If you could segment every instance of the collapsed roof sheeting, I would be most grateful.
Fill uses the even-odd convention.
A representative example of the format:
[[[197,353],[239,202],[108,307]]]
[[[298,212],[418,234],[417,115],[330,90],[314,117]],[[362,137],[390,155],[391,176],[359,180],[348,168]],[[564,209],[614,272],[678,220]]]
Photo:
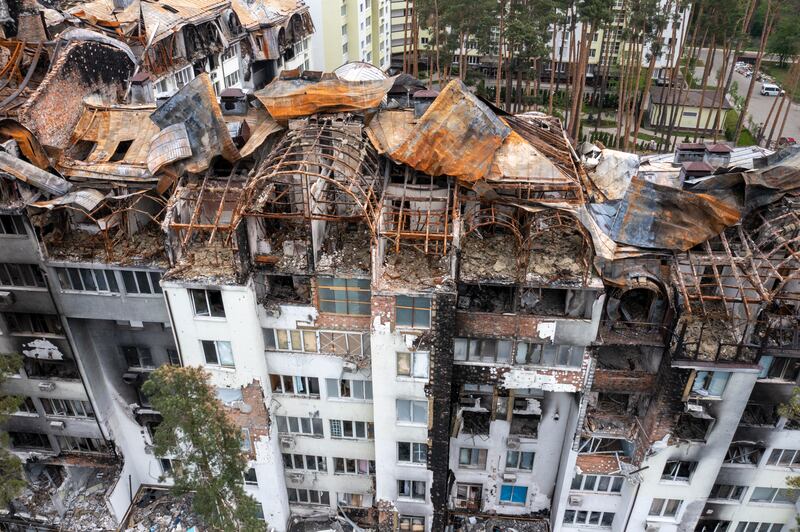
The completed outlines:
[[[67,193],[71,189],[71,184],[62,178],[41,169],[25,161],[0,150],[0,171],[7,173],[19,180],[37,188],[49,194],[58,195]]]
[[[302,15],[308,12],[309,8],[300,0],[231,0],[231,6],[240,18],[240,22],[245,28],[249,29],[263,25],[272,25],[283,24],[294,14]]]
[[[90,30],[79,28],[71,28],[59,34],[58,37],[59,45],[62,41],[67,44],[72,41],[92,41],[111,46],[120,50],[126,54],[133,64],[137,63],[136,57],[130,47],[126,44],[120,41]],[[54,59],[58,58],[58,49]],[[138,15],[136,19],[138,22]]]
[[[253,94],[263,103],[272,117],[279,122],[285,122],[292,118],[304,117],[323,112],[358,112],[377,108],[392,86],[394,79],[359,81],[352,82],[335,78],[310,81],[303,79],[276,79],[264,88]]]
[[[192,149],[192,156],[178,164],[184,166],[186,171],[198,173],[208,168],[214,156],[221,155],[231,163],[240,159],[240,154],[232,140],[214,93],[208,74],[204,73],[195,78],[181,89],[151,115],[151,119],[162,129],[181,122],[185,125]]]
[[[21,152],[28,160],[40,169],[45,170],[50,167],[50,161],[48,156],[36,137],[31,131],[13,119],[4,119],[0,121],[0,135],[12,138],[15,141]]]
[[[154,174],[163,166],[167,164],[191,157],[192,153],[190,142],[186,128],[183,123],[177,123],[166,127],[159,132],[152,138],[150,145],[150,150],[147,156],[147,165],[150,172]]]
[[[495,153],[512,130],[504,123],[459,80],[452,80],[444,89],[419,120],[411,133],[397,149],[389,153],[391,158],[432,176],[449,175],[471,182],[483,178],[489,173]]]

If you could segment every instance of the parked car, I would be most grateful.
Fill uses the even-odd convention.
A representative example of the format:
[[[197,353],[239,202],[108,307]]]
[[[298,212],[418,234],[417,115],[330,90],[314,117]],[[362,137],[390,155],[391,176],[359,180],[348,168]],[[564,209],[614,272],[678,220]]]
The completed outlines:
[[[761,87],[760,94],[763,96],[780,96],[782,93],[781,89],[777,85],[769,83],[763,83]]]

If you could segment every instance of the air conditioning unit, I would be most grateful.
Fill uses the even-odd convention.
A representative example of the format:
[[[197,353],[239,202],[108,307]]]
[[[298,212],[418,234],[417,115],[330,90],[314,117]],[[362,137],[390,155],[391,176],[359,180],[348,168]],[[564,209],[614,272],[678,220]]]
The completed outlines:
[[[10,305],[14,303],[15,299],[13,292],[5,291],[0,291],[0,305]]]
[[[133,384],[138,380],[139,374],[134,372],[127,372],[122,375],[122,380],[127,384]]]
[[[279,438],[280,446],[285,449],[293,448],[294,444],[294,440],[293,436],[289,435],[281,435]]]
[[[304,478],[304,474],[295,472],[296,473],[291,473],[288,475],[289,481],[296,484],[302,482]]]
[[[570,495],[568,499],[568,504],[572,506],[575,506],[579,507],[581,506],[583,501],[583,497],[582,496],[574,495]]]
[[[516,482],[517,478],[515,474],[504,473],[502,476],[504,482]]]
[[[507,440],[507,448],[512,449],[518,449],[520,444],[520,441],[518,437],[508,437]]]
[[[51,391],[55,390],[56,386],[57,385],[53,382],[48,381],[44,382],[40,382],[37,387],[42,391]]]
[[[49,426],[52,428],[58,429],[62,429],[66,426],[65,425],[64,421],[55,421],[55,420],[49,422]]]

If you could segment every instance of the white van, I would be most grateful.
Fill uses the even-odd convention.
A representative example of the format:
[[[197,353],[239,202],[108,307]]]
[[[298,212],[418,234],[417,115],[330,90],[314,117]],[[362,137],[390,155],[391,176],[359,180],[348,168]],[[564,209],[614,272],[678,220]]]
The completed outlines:
[[[764,83],[761,88],[760,93],[761,95],[772,96],[779,96],[781,93],[781,88],[774,84]]]

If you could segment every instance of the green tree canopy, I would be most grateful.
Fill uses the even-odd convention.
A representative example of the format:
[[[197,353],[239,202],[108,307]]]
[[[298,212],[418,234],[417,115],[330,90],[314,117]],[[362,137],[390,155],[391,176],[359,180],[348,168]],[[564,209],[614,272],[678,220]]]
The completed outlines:
[[[24,478],[22,463],[20,459],[10,452],[8,434],[3,430],[0,434],[0,507],[5,508],[15,497],[19,495],[26,485]],[[17,373],[21,365],[21,356],[10,354],[0,354],[0,385],[11,375]],[[9,414],[16,411],[21,401],[19,397],[4,394],[0,394],[0,423],[4,422]]]
[[[175,494],[194,493],[193,508],[208,527],[217,530],[255,531],[265,529],[265,523],[257,517],[257,502],[244,492],[243,475],[247,466],[247,460],[241,449],[241,431],[227,415],[203,369],[192,367],[177,367],[165,365],[153,372],[143,387],[144,393],[149,397],[154,408],[164,416],[154,435],[155,455],[172,457],[180,462],[181,467],[173,468],[174,488]]]

